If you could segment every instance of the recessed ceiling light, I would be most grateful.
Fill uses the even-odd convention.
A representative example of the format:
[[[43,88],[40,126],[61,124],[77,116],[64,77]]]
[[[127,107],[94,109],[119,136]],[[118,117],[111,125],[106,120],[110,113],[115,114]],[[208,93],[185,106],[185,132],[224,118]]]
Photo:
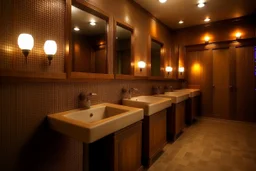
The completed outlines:
[[[180,19],[179,24],[183,24],[184,22],[185,21],[181,20]]]
[[[74,31],[80,31],[80,30],[77,26],[76,28],[75,26]]]
[[[198,5],[196,5],[200,8],[203,8],[205,5],[205,3],[198,3]]]
[[[160,3],[164,3],[168,0],[159,0]]]
[[[94,20],[90,20],[90,24],[91,26],[95,26],[96,25],[96,21]]]
[[[208,16],[206,19],[205,17],[205,20],[203,21],[208,22],[211,20]]]

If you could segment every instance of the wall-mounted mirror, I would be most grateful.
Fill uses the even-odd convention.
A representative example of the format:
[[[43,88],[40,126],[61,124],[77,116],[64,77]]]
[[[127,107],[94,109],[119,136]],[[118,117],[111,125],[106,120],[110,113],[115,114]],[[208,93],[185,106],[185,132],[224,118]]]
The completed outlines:
[[[107,24],[108,26],[107,20],[101,18],[93,14],[72,5],[71,13],[72,33],[72,41],[71,45],[72,53],[72,71],[75,72],[100,73],[108,73],[107,46]]]
[[[161,76],[161,63],[162,61],[161,62],[162,55],[161,51],[163,47],[163,44],[153,39],[151,41],[151,76]]]
[[[120,23],[117,23],[116,28],[116,32],[115,36],[116,42],[115,46],[116,64],[116,74],[129,75],[133,75],[133,69],[131,63],[133,62],[132,43],[132,39],[133,29],[130,27]]]

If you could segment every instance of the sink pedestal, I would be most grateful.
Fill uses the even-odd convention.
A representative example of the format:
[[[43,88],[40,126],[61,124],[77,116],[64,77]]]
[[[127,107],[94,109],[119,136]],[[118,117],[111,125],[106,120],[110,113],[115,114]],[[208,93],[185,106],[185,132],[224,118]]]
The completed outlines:
[[[143,148],[142,159],[143,165],[148,167],[152,165],[152,164],[162,151],[163,147],[167,144],[166,137],[166,109],[149,116],[145,115],[143,121]]]
[[[169,108],[167,110],[167,137],[169,141],[175,141],[177,138],[182,132],[185,127],[185,111],[186,101],[182,101],[182,102],[174,104]]]
[[[140,121],[133,124],[123,129],[118,131],[95,142],[88,144],[84,144],[84,167],[83,171],[102,171],[100,170],[109,171],[142,171],[143,168],[141,164],[141,160],[142,132],[142,122]]]

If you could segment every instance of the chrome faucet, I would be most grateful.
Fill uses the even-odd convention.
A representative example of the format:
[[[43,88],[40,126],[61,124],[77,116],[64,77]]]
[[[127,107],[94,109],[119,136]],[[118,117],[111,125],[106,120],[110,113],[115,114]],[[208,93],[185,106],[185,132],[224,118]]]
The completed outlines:
[[[90,93],[86,94],[83,92],[79,94],[79,108],[85,108],[89,109],[91,105],[90,97],[92,96],[96,96],[98,94],[94,93]]]
[[[165,86],[165,90],[168,91],[173,92],[174,91],[172,86]]]
[[[132,97],[132,93],[136,91],[138,91],[138,89],[136,88],[130,88],[128,91],[129,99],[133,98]]]
[[[161,87],[159,86],[154,86],[152,87],[153,91],[153,94],[160,94],[160,91]]]
[[[123,88],[122,91],[124,94],[128,93],[128,99],[131,99],[132,95],[132,94],[134,91],[138,91],[138,89],[136,88],[131,88],[128,90],[125,88]]]

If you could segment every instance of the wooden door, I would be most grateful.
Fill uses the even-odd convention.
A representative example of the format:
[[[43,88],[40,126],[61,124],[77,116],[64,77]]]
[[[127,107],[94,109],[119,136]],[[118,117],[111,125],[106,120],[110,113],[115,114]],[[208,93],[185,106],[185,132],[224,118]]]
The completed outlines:
[[[213,115],[216,117],[220,118],[229,119],[230,111],[229,104],[230,106],[230,87],[230,53],[229,49],[216,49],[218,50],[213,50]]]
[[[254,52],[254,47],[238,47],[240,48],[236,48],[235,65],[235,74],[236,100],[236,110],[236,114],[235,118],[236,120],[249,121],[256,121],[255,106],[256,105],[255,98],[255,88],[254,81],[256,73],[255,68],[255,60],[256,60]]]
[[[212,104],[213,94],[213,63],[212,54],[212,50],[205,50],[199,52],[199,55],[202,56],[201,59],[201,64],[202,70],[200,87],[201,91],[201,114],[204,116],[212,116],[213,114]]]

